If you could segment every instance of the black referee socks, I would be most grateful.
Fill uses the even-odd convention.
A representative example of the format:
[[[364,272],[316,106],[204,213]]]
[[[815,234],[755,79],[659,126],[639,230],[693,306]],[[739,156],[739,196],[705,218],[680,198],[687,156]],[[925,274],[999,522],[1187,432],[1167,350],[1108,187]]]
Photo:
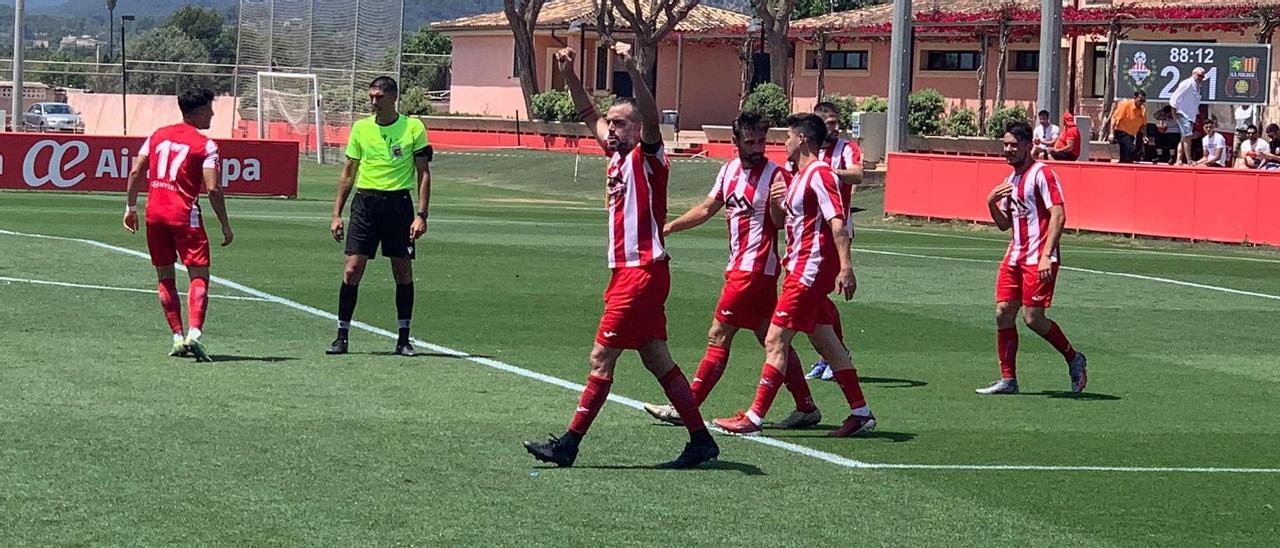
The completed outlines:
[[[350,323],[352,319],[357,302],[358,294],[358,286],[342,283],[339,294],[338,319],[338,338],[344,340],[348,339]]]
[[[397,284],[395,297],[398,319],[398,325],[399,329],[398,338],[398,345],[409,344],[410,330],[410,325],[414,304],[414,283],[407,284]]]

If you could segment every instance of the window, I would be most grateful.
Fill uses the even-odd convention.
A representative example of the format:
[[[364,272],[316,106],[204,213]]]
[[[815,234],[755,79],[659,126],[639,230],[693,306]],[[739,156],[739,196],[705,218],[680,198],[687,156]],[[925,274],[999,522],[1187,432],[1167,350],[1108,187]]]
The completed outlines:
[[[603,46],[596,48],[595,58],[596,62],[595,67],[595,90],[605,90],[609,89],[609,85],[608,78],[609,74],[610,54],[609,48]]]
[[[1091,45],[1093,50],[1092,59],[1093,63],[1092,78],[1090,97],[1102,97],[1105,95],[1106,75],[1106,66],[1107,48],[1105,43],[1095,43]]]
[[[976,71],[980,63],[980,52],[976,51],[926,51],[925,71]]]
[[[850,51],[825,51],[825,69],[830,70],[867,70],[869,63],[869,52],[865,50],[854,50]],[[808,50],[806,54],[806,70],[818,70],[817,60],[818,50]]]
[[[1015,72],[1038,72],[1039,68],[1039,51],[1015,51],[1012,65],[1010,69]]]

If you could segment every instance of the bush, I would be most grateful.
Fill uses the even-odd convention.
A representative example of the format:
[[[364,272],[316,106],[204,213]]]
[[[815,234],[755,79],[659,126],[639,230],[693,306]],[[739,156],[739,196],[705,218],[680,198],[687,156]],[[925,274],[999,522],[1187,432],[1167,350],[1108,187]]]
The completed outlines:
[[[1013,121],[1026,121],[1030,119],[1028,111],[1023,106],[1014,106],[1012,107],[1003,107],[997,108],[988,121],[986,131],[987,136],[995,139],[999,139],[1003,138],[1006,123]]]
[[[856,111],[865,112],[887,112],[888,108],[888,104],[886,100],[881,98],[878,96],[871,96],[858,103],[856,107]]]
[[[937,135],[941,134],[942,120],[945,109],[945,102],[943,96],[935,89],[930,88],[914,92],[909,96],[908,115],[908,129],[911,134],[920,135]]]
[[[971,137],[980,135],[977,120],[977,115],[973,109],[965,107],[952,109],[945,122],[947,135],[954,137]]]
[[[577,117],[572,98],[568,92],[561,90],[553,90],[537,94],[533,98],[531,119],[546,122],[569,121],[576,121]]]
[[[410,87],[399,97],[399,110],[406,115],[415,116],[434,115],[434,108],[429,99],[425,90],[419,87]]]
[[[857,103],[853,97],[841,95],[829,95],[823,97],[821,101],[830,102],[837,106],[840,116],[842,128],[847,129],[852,127],[852,114],[858,111],[856,107]]]
[[[758,112],[773,127],[780,127],[791,112],[791,103],[782,87],[772,83],[767,83],[758,87],[749,96],[744,105],[744,110]]]

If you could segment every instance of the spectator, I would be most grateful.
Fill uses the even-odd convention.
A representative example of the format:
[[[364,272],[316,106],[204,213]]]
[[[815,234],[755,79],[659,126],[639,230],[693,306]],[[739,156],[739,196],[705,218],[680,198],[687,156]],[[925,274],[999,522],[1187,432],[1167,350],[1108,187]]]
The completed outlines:
[[[1154,134],[1154,146],[1156,154],[1154,161],[1159,163],[1174,164],[1176,151],[1180,141],[1180,134],[1177,127],[1175,112],[1172,106],[1165,105],[1153,115],[1155,129]]]
[[[1193,125],[1191,157],[1197,159],[1202,158],[1204,154],[1202,146],[1204,138],[1207,134],[1204,127],[1205,122],[1210,119],[1209,106],[1205,104],[1201,104]]]
[[[1134,163],[1139,159],[1140,144],[1144,139],[1144,134],[1147,118],[1147,113],[1145,109],[1146,95],[1144,91],[1139,90],[1134,92],[1132,99],[1122,101],[1113,114],[1112,119],[1113,134],[1112,139],[1119,147],[1120,163]]]
[[[1244,134],[1248,127],[1255,124],[1256,120],[1254,119],[1256,110],[1254,105],[1237,105],[1234,110],[1234,117],[1236,126],[1237,134]]]
[[[1280,125],[1273,123],[1267,126],[1265,133],[1268,145],[1263,151],[1259,153],[1263,160],[1261,169],[1266,170],[1280,170]]]
[[[1269,151],[1269,143],[1265,140],[1260,139],[1258,133],[1258,129],[1256,125],[1250,124],[1244,130],[1244,136],[1240,142],[1238,156],[1241,166],[1250,169],[1258,169],[1262,167],[1264,160],[1260,153]]]
[[[1078,159],[1081,151],[1081,135],[1075,121],[1074,115],[1069,112],[1063,113],[1063,123],[1061,135],[1055,142],[1050,152],[1051,159],[1066,161],[1074,161]]]
[[[1197,161],[1192,165],[1211,167],[1224,167],[1228,165],[1228,159],[1229,153],[1225,138],[1220,134],[1215,131],[1216,125],[1216,121],[1212,118],[1204,122],[1204,127],[1205,135],[1203,139],[1203,146],[1204,156]]]
[[[1033,143],[1035,147],[1033,151],[1033,156],[1038,159],[1049,159],[1051,149],[1061,135],[1061,128],[1055,125],[1050,122],[1050,113],[1046,110],[1041,110],[1038,114],[1038,122],[1033,130]]]
[[[1169,100],[1169,104],[1174,108],[1177,123],[1181,137],[1177,152],[1175,163],[1179,165],[1186,165],[1192,162],[1193,125],[1200,106],[1201,96],[1199,86],[1205,75],[1205,69],[1198,67],[1192,70],[1191,76],[1179,83]]]

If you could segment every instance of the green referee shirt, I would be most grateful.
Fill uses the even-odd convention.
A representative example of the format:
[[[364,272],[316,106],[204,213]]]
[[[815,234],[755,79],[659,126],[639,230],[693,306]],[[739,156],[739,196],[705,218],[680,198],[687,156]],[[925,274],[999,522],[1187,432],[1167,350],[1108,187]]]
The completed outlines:
[[[382,191],[394,191],[411,189],[416,185],[415,154],[426,148],[428,144],[425,126],[421,120],[402,115],[390,126],[380,126],[373,115],[353,123],[346,151],[347,158],[360,161],[355,188]]]

